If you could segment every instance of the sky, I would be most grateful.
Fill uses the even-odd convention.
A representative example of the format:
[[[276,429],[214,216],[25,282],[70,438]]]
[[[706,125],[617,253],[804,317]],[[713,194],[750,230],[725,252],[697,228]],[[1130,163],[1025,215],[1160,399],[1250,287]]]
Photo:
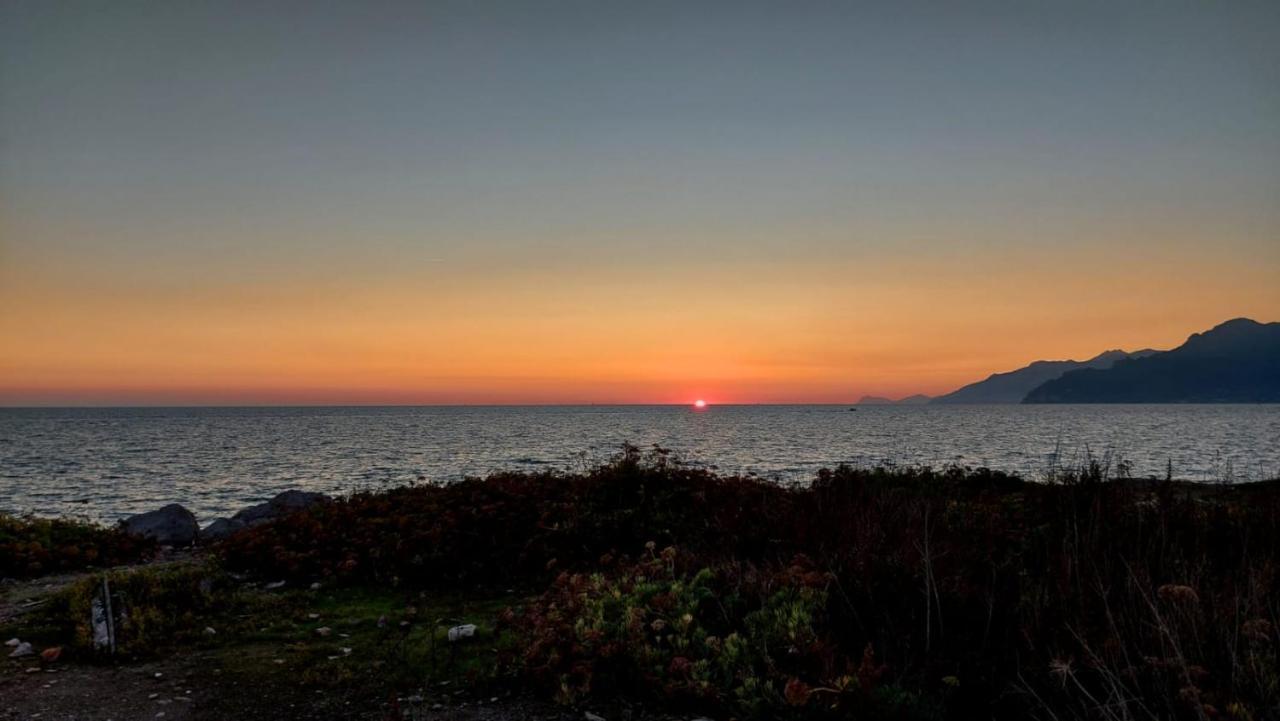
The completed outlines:
[[[0,405],[435,403],[726,403],[849,402],[863,395],[935,394],[1036,359],[1087,358],[1109,348],[1166,348],[1231,317],[1280,320],[1280,2],[763,2],[75,2],[11,0],[0,4]]]

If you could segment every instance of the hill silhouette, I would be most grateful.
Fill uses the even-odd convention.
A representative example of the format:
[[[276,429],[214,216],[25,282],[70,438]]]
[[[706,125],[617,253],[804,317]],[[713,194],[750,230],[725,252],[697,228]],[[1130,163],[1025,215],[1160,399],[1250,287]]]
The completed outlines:
[[[1119,360],[1153,354],[1154,350],[1143,350],[1130,353],[1120,350],[1109,350],[1085,361],[1068,360],[1052,361],[1036,361],[1022,368],[1013,371],[992,374],[987,379],[966,385],[955,391],[932,399],[929,403],[942,404],[997,404],[1002,403],[1015,404],[1021,402],[1031,390],[1050,380],[1055,379],[1070,371],[1088,368],[1109,368]]]
[[[1251,403],[1280,402],[1280,323],[1260,323],[1244,317],[1222,323],[1206,332],[1191,335],[1182,345],[1172,350],[1139,358],[1120,359],[1106,369],[1091,368],[1072,370],[1042,383],[1027,393],[1023,403]]]
[[[857,401],[857,405],[922,405],[931,402],[931,397],[923,394],[916,394],[896,400],[885,397],[877,396],[865,395]]]

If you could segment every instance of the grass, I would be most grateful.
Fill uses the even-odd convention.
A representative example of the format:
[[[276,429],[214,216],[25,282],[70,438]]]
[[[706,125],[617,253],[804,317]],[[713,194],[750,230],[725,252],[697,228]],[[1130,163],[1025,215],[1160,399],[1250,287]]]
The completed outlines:
[[[509,594],[492,597],[476,594],[424,594],[380,587],[268,588],[266,583],[242,582],[227,573],[218,563],[205,560],[156,564],[89,576],[54,593],[43,606],[6,627],[0,623],[0,636],[20,636],[41,648],[61,646],[63,663],[105,664],[152,662],[174,656],[194,657],[206,683],[245,691],[241,699],[228,699],[228,713],[239,715],[255,696],[270,696],[280,707],[318,693],[343,700],[344,707],[375,708],[398,695],[426,691],[426,703],[448,698],[456,689],[466,689],[469,695],[498,693],[497,647],[511,645],[511,633],[497,630],[499,613],[513,601]],[[120,626],[118,653],[112,657],[93,649],[87,627],[89,602],[105,574],[128,616]],[[477,624],[476,636],[464,643],[448,643],[447,627],[460,623]]]
[[[228,672],[250,686],[283,674],[313,686],[359,696],[386,695],[387,690],[524,687],[568,704],[621,696],[661,708],[742,718],[1280,719],[1280,567],[1280,492],[1274,483],[1207,488],[1163,480],[1118,480],[1102,465],[1059,474],[1053,483],[1030,483],[985,469],[833,469],[807,487],[789,488],[682,466],[664,452],[628,449],[613,463],[580,474],[499,474],[446,487],[417,487],[359,494],[238,535],[221,546],[215,564],[170,572],[148,568],[149,581],[117,580],[151,622],[149,639],[133,648],[162,654],[170,639],[204,646],[224,658]],[[447,627],[464,622],[478,624],[477,639],[459,646],[444,639]],[[299,590],[319,581],[321,590],[267,591],[262,584],[278,579]],[[51,617],[84,615],[71,601],[47,609]],[[51,623],[50,638],[67,638],[68,626]]]

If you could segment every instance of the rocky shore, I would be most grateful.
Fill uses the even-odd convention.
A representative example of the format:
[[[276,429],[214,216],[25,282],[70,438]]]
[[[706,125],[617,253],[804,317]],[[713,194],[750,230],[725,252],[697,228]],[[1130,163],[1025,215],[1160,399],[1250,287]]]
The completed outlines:
[[[130,535],[154,541],[163,546],[183,547],[222,540],[242,530],[274,521],[285,516],[332,500],[329,496],[315,492],[289,490],[280,493],[265,502],[244,508],[230,517],[219,517],[201,527],[195,515],[181,504],[173,503],[151,511],[131,516],[121,522],[122,529]]]

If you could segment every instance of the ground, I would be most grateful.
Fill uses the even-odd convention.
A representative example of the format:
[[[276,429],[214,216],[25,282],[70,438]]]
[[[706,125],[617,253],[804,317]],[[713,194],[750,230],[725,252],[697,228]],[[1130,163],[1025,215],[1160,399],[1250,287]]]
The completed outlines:
[[[478,598],[406,593],[388,589],[268,589],[265,585],[245,583],[235,607],[213,620],[198,640],[167,645],[141,658],[111,660],[70,653],[50,664],[37,657],[0,660],[0,719],[101,720],[271,719],[275,721],[334,719],[505,720],[509,719],[582,720],[589,711],[563,708],[511,690],[509,684],[493,677],[493,619],[515,593],[503,591]],[[0,585],[0,634],[34,640],[38,650],[47,647],[49,635],[40,614],[52,595],[86,576],[70,574]],[[477,638],[464,649],[446,642],[447,627],[466,622],[478,624]],[[603,719],[653,718],[623,706],[596,710]],[[196,563],[197,559],[170,556],[151,567]]]

